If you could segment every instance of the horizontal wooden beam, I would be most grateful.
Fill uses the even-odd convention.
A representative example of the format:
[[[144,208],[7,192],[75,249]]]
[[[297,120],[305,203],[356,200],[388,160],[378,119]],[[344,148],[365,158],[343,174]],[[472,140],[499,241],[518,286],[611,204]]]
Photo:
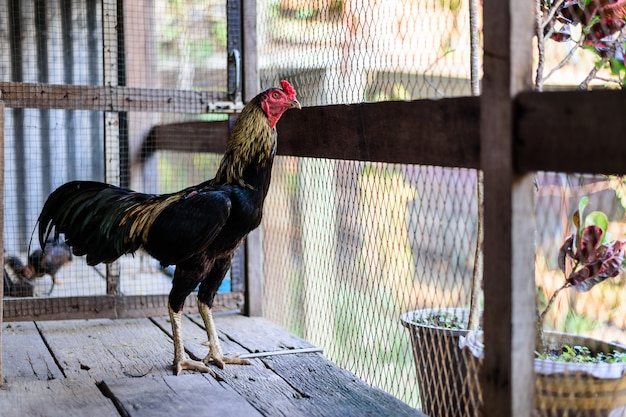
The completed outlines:
[[[150,295],[134,296],[112,295],[53,298],[4,298],[3,315],[4,322],[43,320],[59,320],[105,318],[129,318],[150,317],[167,315],[168,295]],[[214,311],[235,310],[242,310],[244,298],[242,292],[218,293],[214,302]],[[195,296],[190,296],[185,303],[185,312],[197,312],[197,301]]]
[[[626,174],[626,92],[614,90],[600,90],[596,91],[571,91],[538,93],[534,92],[520,93],[515,100],[515,131],[514,158],[516,170],[521,172],[546,171],[580,173]]]
[[[479,168],[479,145],[478,126],[480,103],[476,96],[436,100],[424,100],[405,102],[387,102],[311,107],[285,113],[277,126],[279,135],[278,155],[473,168]],[[626,131],[626,118],[622,114],[626,104],[626,93],[619,91],[569,91],[567,92],[521,93],[515,100],[515,122],[514,165],[518,172],[548,171],[563,172],[626,174],[626,142],[623,138]],[[147,143],[147,149],[164,149],[195,152],[223,153],[228,133],[228,124],[224,122],[190,122],[155,126]]]
[[[287,111],[278,124],[278,154],[307,157],[353,160],[475,168],[479,167],[479,99],[475,96],[434,100],[366,103],[312,107],[307,107],[299,111]]]
[[[156,89],[106,86],[62,85],[35,83],[0,82],[0,99],[4,101],[7,108],[27,108],[105,111],[117,112],[122,111],[192,113],[196,114],[213,112],[218,113],[230,113],[239,111],[241,106],[228,101],[227,93],[212,91],[186,91],[171,89]]]
[[[307,107],[300,111],[287,111],[279,123],[279,155],[472,168],[479,168],[479,124],[480,105],[478,97],[460,97],[437,100],[368,103]],[[626,94],[621,91],[566,91],[568,92],[521,93],[515,100],[515,128],[514,161],[517,172],[547,171],[566,172],[626,174],[626,143],[623,139],[626,125],[622,112],[626,105]],[[116,87],[0,82],[0,92],[7,108],[77,109],[101,111],[137,111],[203,113],[212,111],[226,113],[235,111],[231,103],[224,101],[227,93]],[[228,135],[228,122],[190,122],[156,126],[146,141],[144,153],[157,149],[223,153]]]
[[[300,111],[287,111],[278,124],[278,155],[398,163],[435,165],[474,168],[478,167],[479,150],[478,141],[478,99],[474,97],[452,99],[370,103],[313,107],[306,107]],[[224,153],[229,130],[228,122],[198,122],[194,121],[155,126],[151,131],[144,146],[144,157],[157,150]]]
[[[147,158],[153,153],[158,150],[169,150],[185,152],[196,152],[223,153],[226,147],[226,143],[229,135],[229,121],[204,122],[200,121],[185,122],[168,124],[154,126],[150,131],[146,140],[143,146],[142,157]]]

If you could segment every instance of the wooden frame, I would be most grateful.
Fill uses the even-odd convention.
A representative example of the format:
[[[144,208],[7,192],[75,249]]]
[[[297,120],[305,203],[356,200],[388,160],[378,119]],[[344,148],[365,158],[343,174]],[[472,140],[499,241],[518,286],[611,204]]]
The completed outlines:
[[[5,300],[4,311],[4,320],[13,322],[21,321],[46,320],[90,319],[101,318],[135,318],[161,316],[167,311],[168,299],[167,295],[146,295],[136,296],[114,295],[91,296],[52,298],[23,299]],[[219,294],[215,311],[239,311],[243,302],[243,291],[235,291],[234,292]],[[197,313],[197,300],[193,297],[189,297],[185,302],[184,313]]]
[[[481,165],[480,119],[482,103],[480,97],[460,97],[434,100],[368,103],[306,107],[299,112],[286,112],[278,125],[279,134],[278,155],[290,156],[445,166],[478,169]],[[518,173],[545,171],[576,173],[603,173],[626,174],[626,147],[622,138],[626,123],[622,115],[626,102],[626,94],[620,91],[522,92],[511,99],[512,119],[511,157],[514,171]],[[223,153],[228,132],[228,122],[190,122],[154,127],[149,138],[150,146],[161,149]],[[601,155],[596,158],[581,158],[581,155],[594,156],[598,151],[594,136],[602,139]],[[181,131],[189,131],[190,141],[184,143],[176,139]],[[598,123],[598,118],[592,115],[600,115],[611,123]],[[383,141],[383,137],[394,138],[394,142]],[[332,129],[332,135],[327,135],[327,129]],[[486,117],[493,118],[491,111]]]
[[[61,85],[38,83],[0,82],[0,89],[6,107],[13,108],[55,109],[74,110],[85,110],[115,112],[157,112],[194,113],[198,114],[211,112],[226,113],[232,113],[240,110],[222,93],[207,91],[190,91],[114,86]]]
[[[480,125],[481,165],[484,176],[484,205],[483,279],[484,305],[483,320],[485,351],[480,377],[483,399],[481,413],[486,416],[530,416],[534,407],[534,372],[533,368],[536,312],[534,266],[535,262],[533,176],[515,171],[513,151],[515,125],[512,99],[522,91],[532,89],[532,45],[534,17],[534,2],[485,0],[483,6],[485,10],[483,32],[484,45],[483,62],[484,75],[482,84]]]
[[[485,56],[483,94],[480,98],[465,98],[316,107],[286,113],[280,125],[279,154],[299,156],[422,164],[483,169],[485,176],[485,344],[488,355],[482,380],[487,416],[528,416],[532,407],[533,388],[530,382],[534,316],[533,245],[533,223],[527,221],[531,207],[529,172],[540,170],[626,174],[626,144],[623,140],[626,122],[622,115],[626,102],[626,93],[613,91],[530,93],[529,47],[532,36],[532,7],[524,2],[485,0]],[[107,85],[102,87],[1,82],[0,88],[7,107],[82,109],[106,111],[134,111],[199,113],[212,112],[232,113],[238,109],[224,94],[209,92],[158,90]],[[118,296],[101,296],[85,309],[77,309],[71,299],[60,301],[38,300],[41,309],[51,308],[54,318],[110,316],[135,317],[142,310],[147,316],[157,311],[150,307],[144,310],[143,302],[159,308],[164,298],[125,297],[132,304],[142,305],[142,309],[134,309]],[[247,54],[244,76],[244,98],[249,99],[258,89],[254,44],[253,1],[244,0],[244,44]],[[259,234],[247,248],[246,270],[252,279],[247,288],[247,299],[262,292]],[[601,136],[603,157],[589,158],[595,151],[594,143],[589,140],[591,133]],[[222,141],[194,144],[194,149],[221,151]],[[218,134],[227,135],[226,125],[196,125],[197,130],[209,129]],[[19,304],[5,299],[9,311],[17,311]],[[165,126],[155,140],[166,137]],[[34,311],[22,319],[37,317]],[[13,320],[21,319],[17,315],[4,317]],[[259,306],[254,306],[252,313],[257,315]],[[388,143],[387,138],[395,138],[398,142]],[[512,347],[520,340],[522,348]]]

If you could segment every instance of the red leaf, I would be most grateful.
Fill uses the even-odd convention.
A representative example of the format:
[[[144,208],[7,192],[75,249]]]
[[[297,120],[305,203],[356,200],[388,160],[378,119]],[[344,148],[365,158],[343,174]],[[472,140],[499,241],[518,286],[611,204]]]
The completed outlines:
[[[566,272],[566,257],[569,255],[571,258],[573,254],[573,247],[574,235],[572,234],[565,240],[560,249],[558,253],[558,265],[561,271],[565,274]]]
[[[603,231],[599,226],[592,225],[584,228],[582,233],[579,251],[579,261],[584,264],[586,264],[596,259],[596,249],[600,242],[602,237]]]

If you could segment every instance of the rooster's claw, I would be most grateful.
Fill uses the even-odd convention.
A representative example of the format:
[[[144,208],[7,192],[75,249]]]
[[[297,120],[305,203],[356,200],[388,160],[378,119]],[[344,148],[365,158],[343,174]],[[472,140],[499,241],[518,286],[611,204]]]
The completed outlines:
[[[184,370],[188,370],[193,371],[204,373],[208,373],[215,377],[214,371],[209,368],[204,362],[188,359],[182,360],[174,364],[175,374],[178,375]]]

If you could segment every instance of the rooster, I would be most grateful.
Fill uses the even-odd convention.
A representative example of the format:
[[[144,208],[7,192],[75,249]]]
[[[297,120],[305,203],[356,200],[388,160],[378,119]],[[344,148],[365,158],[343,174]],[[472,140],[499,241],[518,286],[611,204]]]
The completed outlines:
[[[53,230],[56,237],[62,232],[76,256],[86,255],[87,264],[111,263],[121,256],[142,248],[159,261],[162,266],[176,265],[168,306],[174,342],[174,370],[177,375],[183,370],[213,373],[208,366],[210,361],[222,369],[225,364],[249,364],[248,360],[223,355],[212,315],[212,304],[218,288],[230,266],[235,250],[249,232],[260,225],[264,200],[268,191],[277,138],[276,123],[286,110],[301,107],[293,87],[283,79],[280,88],[271,88],[254,97],[242,110],[232,129],[225,152],[214,178],[172,194],[154,195],[140,193],[99,182],[75,181],[64,184],[48,197],[38,218],[40,242],[44,242]],[[190,359],[184,350],[181,328],[182,309],[185,299],[198,285],[198,308],[207,332],[209,352],[202,361]]]
[[[56,275],[60,268],[68,264],[72,261],[72,255],[70,247],[62,240],[50,238],[45,240],[45,245],[42,245],[43,249],[35,249],[28,257],[28,262],[26,266],[22,268],[21,275],[30,280],[42,277],[47,274],[52,278],[52,284],[47,295],[51,294],[57,282]]]

